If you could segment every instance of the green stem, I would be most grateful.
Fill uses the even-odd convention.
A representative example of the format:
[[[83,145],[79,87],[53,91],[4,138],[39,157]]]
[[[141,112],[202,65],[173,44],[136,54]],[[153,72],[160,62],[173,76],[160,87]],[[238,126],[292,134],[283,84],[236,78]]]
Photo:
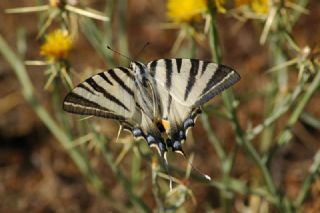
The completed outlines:
[[[141,213],[142,212],[151,212],[151,211],[147,205],[134,193],[132,187],[130,183],[126,178],[125,176],[116,164],[114,159],[112,153],[107,145],[107,143],[105,143],[105,139],[101,136],[99,136],[95,131],[95,138],[98,143],[103,157],[105,161],[109,166],[111,170],[115,176],[117,180],[121,183],[123,188],[127,193],[130,198],[130,201],[134,204],[139,207]]]
[[[301,117],[300,115],[300,120],[301,118],[302,122],[306,123],[312,127],[313,128],[317,130],[320,130],[320,119],[315,117],[315,116],[311,114],[306,112],[302,112]]]
[[[292,26],[296,23],[301,15],[302,14],[304,13],[300,12],[302,11],[294,10],[291,15],[292,17]],[[299,0],[295,3],[298,5],[302,8],[305,8],[307,5],[309,1],[310,0]]]
[[[158,169],[156,168],[152,168],[152,189],[153,195],[155,199],[157,206],[157,212],[160,213],[164,213],[165,211],[164,203],[160,193],[160,187],[158,183]]]
[[[82,174],[88,179],[90,183],[94,185],[96,189],[97,189],[104,194],[107,194],[107,192],[104,188],[103,184],[101,180],[97,174],[93,172],[88,160],[84,158],[80,152],[76,149],[69,149],[68,147],[72,146],[72,141],[60,127],[56,123],[38,101],[35,96],[33,87],[30,79],[23,63],[15,54],[10,48],[0,34],[0,51],[3,55],[5,59],[9,62],[13,69],[22,87],[22,92],[24,96],[27,101],[31,106],[40,119],[57,139],[66,150],[77,166]]]
[[[276,196],[276,190],[272,179],[267,167],[258,154],[255,149],[249,141],[245,139],[245,135],[239,123],[236,112],[235,107],[235,103],[233,95],[230,90],[222,93],[224,103],[228,112],[232,125],[233,129],[235,130],[236,136],[236,140],[245,150],[250,156],[259,168],[266,183],[267,187],[269,191],[272,195]],[[214,55],[214,59],[217,63],[221,63],[221,54],[218,41],[218,36],[216,28],[215,19],[215,11],[212,2],[208,0],[209,4],[209,9],[211,16],[212,21],[211,30],[211,45],[213,48]],[[232,164],[231,167],[232,169]]]
[[[119,19],[119,23],[118,30],[120,31],[114,31],[114,33],[118,33],[116,37],[115,35],[114,38],[117,38],[117,40],[120,52],[125,55],[128,56],[129,56],[128,44],[128,39],[127,34],[128,36],[127,29],[127,16],[128,12],[127,10],[128,4],[127,0],[118,0],[117,3]],[[121,58],[121,64],[124,64],[128,62],[126,58],[122,57]]]
[[[110,67],[116,66],[115,65],[112,55],[107,52],[107,45],[110,45],[111,41],[112,40],[105,40],[105,36],[100,32],[96,25],[91,19],[87,18],[84,18],[80,19],[80,27],[83,33],[86,37],[92,46],[107,62]]]
[[[306,91],[302,98],[298,103],[297,106],[291,115],[284,130],[282,132],[280,136],[279,137],[278,145],[281,146],[287,143],[292,137],[292,132],[291,130],[292,128],[299,118],[305,107],[312,97],[313,95],[319,87],[320,83],[320,73],[318,70],[317,73],[313,80],[311,84]]]
[[[256,195],[266,200],[271,203],[275,204],[278,202],[277,197],[276,197],[269,192],[263,188],[248,187],[247,184],[234,178],[230,177],[228,177],[228,183],[230,184],[225,184],[225,182],[217,180],[215,180],[207,181],[203,176],[198,174],[199,173],[191,172],[190,174],[190,178],[203,184],[205,180],[209,186],[217,187],[216,188],[222,191],[225,191],[225,193],[235,192],[244,195],[249,195],[251,194]],[[178,167],[171,165],[169,165],[169,170],[174,171],[180,176],[182,176],[185,174],[185,170],[182,169]],[[146,161],[150,162],[151,160],[151,155],[141,152],[140,153]]]
[[[220,64],[222,61],[221,50],[220,52],[218,34],[215,22],[215,18],[216,16],[215,12],[210,5],[212,5],[212,3],[209,3],[210,13],[212,21],[211,19],[211,21],[212,23],[210,27],[209,36],[211,38],[209,41],[211,49],[213,52],[213,58],[214,62]]]
[[[216,63],[220,64],[222,60],[221,53],[219,46],[218,34],[215,21],[216,19],[216,10],[215,6],[212,1],[208,1],[209,13],[210,11],[211,19],[211,24],[210,29],[209,36],[211,39],[209,40],[211,49],[213,53],[213,59]],[[223,149],[218,141],[214,139],[212,134],[211,134],[209,130],[208,135],[212,138],[211,140],[216,149],[217,152],[220,157],[221,160],[224,160],[221,162],[222,168],[222,181],[226,186],[229,185],[229,175],[231,171],[232,165],[228,166],[225,165],[229,165],[228,160],[225,156]],[[232,197],[228,191],[222,190],[221,193],[221,203],[224,210],[224,212],[231,212],[231,208],[230,202],[231,204]],[[205,122],[204,125],[206,124]]]
[[[211,180],[208,184],[209,185],[214,187],[222,191],[225,191],[226,193],[230,193],[231,191],[236,192],[243,195],[248,195],[252,194],[260,197],[266,200],[271,203],[276,204],[278,201],[276,197],[275,197],[267,191],[261,188],[253,188],[246,186],[246,184],[238,180],[233,178],[229,178],[228,183],[230,184],[226,185],[224,181]]]
[[[301,207],[302,204],[307,196],[311,186],[318,176],[320,165],[320,151],[318,151],[315,156],[314,159],[314,161],[310,168],[310,173],[307,178],[306,178],[298,195],[294,203],[295,207],[297,208]]]
[[[303,81],[298,84],[295,88],[291,95],[287,96],[280,105],[280,106],[275,107],[272,113],[270,113],[270,116],[265,119],[264,119],[263,123],[258,125],[252,129],[247,132],[246,136],[249,141],[253,139],[259,134],[266,128],[273,124],[276,121],[284,114],[288,111],[290,107],[297,99],[302,92],[306,81],[308,80],[307,76],[303,77]]]
[[[201,116],[201,120],[203,127],[205,130],[208,136],[209,140],[215,149],[217,153],[219,159],[222,164],[225,159],[226,159],[226,155],[220,141],[219,140],[212,130],[212,128],[211,128],[208,116],[206,113],[203,113]]]

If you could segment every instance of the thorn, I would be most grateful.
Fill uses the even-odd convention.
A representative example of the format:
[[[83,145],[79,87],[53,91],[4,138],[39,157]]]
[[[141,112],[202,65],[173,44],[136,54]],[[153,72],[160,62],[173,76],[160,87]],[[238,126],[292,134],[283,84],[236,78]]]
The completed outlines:
[[[123,128],[122,124],[121,126],[120,124],[119,128],[116,140],[116,144],[117,143],[120,135]]]

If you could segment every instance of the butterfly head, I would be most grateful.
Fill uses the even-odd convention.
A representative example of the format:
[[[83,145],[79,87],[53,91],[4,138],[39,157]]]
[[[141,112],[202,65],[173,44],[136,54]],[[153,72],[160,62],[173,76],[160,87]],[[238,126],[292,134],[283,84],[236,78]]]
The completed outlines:
[[[144,75],[145,74],[147,69],[146,65],[140,62],[136,61],[132,61],[129,66],[130,70],[131,68],[135,74],[137,74]]]
[[[143,86],[147,88],[149,86],[148,83],[148,77],[147,66],[140,62],[136,61],[132,61],[129,66],[129,67],[133,72],[135,76],[135,77]]]

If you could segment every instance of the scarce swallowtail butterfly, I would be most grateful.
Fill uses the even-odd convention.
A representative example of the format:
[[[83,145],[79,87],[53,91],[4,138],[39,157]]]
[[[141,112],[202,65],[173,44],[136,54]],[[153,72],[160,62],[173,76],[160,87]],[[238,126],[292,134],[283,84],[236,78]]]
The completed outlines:
[[[185,59],[177,58],[175,59],[161,59],[150,62],[146,65],[136,61],[131,62],[129,68],[124,67],[120,67],[96,74],[78,85],[67,95],[63,103],[63,109],[68,112],[84,115],[92,115],[117,120],[123,129],[128,130],[132,133],[135,138],[144,138],[150,147],[155,146],[163,159],[168,149],[184,154],[182,148],[182,143],[186,140],[186,136],[188,129],[194,126],[196,117],[201,113],[200,107],[212,98],[231,86],[241,79],[239,74],[234,70],[226,66],[196,59]]]

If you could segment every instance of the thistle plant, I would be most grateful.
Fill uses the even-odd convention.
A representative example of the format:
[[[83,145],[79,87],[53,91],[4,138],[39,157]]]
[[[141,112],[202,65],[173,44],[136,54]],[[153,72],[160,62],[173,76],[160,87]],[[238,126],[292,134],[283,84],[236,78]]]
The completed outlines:
[[[24,62],[0,33],[0,51],[4,58],[10,65],[20,83],[23,96],[40,120],[70,157],[84,178],[91,196],[97,196],[108,204],[107,210],[121,212],[194,212],[198,211],[245,212],[307,212],[313,187],[319,182],[320,153],[317,144],[310,145],[314,135],[319,135],[320,122],[310,109],[311,103],[318,103],[318,92],[320,84],[320,55],[319,46],[307,42],[303,44],[295,37],[295,24],[306,14],[312,13],[306,7],[313,1],[303,0],[236,0],[232,1],[216,0],[170,0],[161,3],[166,9],[161,20],[167,19],[165,23],[158,22],[157,32],[168,33],[170,28],[176,30],[165,43],[170,50],[164,55],[168,58],[188,57],[193,58],[203,58],[219,64],[234,63],[228,56],[228,52],[241,50],[227,49],[226,40],[223,36],[224,24],[231,20],[233,28],[229,30],[232,40],[236,40],[233,30],[246,29],[256,35],[256,48],[262,49],[265,63],[256,72],[258,60],[246,66],[233,67],[243,76],[239,86],[224,92],[221,99],[217,99],[205,106],[195,128],[184,145],[191,154],[187,161],[176,156],[169,156],[169,174],[155,152],[149,150],[144,142],[133,142],[133,138],[122,133],[117,135],[112,125],[90,117],[77,118],[64,113],[61,107],[65,94],[81,81],[102,69],[127,64],[126,60],[106,49],[108,44],[130,58],[130,46],[134,36],[129,34],[129,24],[135,22],[129,18],[132,2],[111,0],[99,11],[87,7],[92,1],[51,0],[42,4],[26,7],[5,8],[6,16],[22,15],[26,13],[37,13],[39,22],[38,32],[34,39],[40,44],[37,52],[38,58],[27,58]],[[284,152],[297,142],[313,147],[314,156],[310,156],[306,165],[294,197],[289,190],[277,177],[287,175],[286,171],[282,172],[279,157],[285,158]],[[70,59],[77,56],[76,49],[80,38],[95,52],[94,56],[86,54],[87,58],[99,58],[101,66],[93,65],[94,69],[82,70]],[[50,108],[46,108],[35,90],[37,82],[31,82],[29,74],[29,67],[39,65],[44,72],[45,94],[50,100]],[[247,109],[251,107],[250,103],[259,103],[258,118],[252,119]],[[212,179],[207,180],[192,168],[192,162],[199,170],[208,172]],[[171,192],[168,185],[170,178],[174,183]],[[244,38],[240,30],[236,37]],[[253,88],[260,79],[259,88]],[[245,23],[250,23],[254,27],[248,27]],[[103,161],[103,166],[96,166]],[[143,28],[147,33],[149,28]],[[299,134],[297,130],[304,132]]]

